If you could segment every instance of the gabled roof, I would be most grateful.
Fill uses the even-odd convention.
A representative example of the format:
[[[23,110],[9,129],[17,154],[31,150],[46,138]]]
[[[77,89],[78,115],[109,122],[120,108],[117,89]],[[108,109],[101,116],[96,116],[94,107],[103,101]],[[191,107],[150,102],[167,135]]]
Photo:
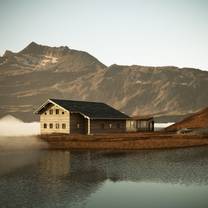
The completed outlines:
[[[54,103],[68,111],[73,112],[78,112],[92,119],[127,119],[130,117],[123,113],[104,103],[98,102],[78,101],[71,100],[55,99],[49,99],[49,100],[34,112],[39,114],[41,111],[47,104],[51,103],[55,104]]]

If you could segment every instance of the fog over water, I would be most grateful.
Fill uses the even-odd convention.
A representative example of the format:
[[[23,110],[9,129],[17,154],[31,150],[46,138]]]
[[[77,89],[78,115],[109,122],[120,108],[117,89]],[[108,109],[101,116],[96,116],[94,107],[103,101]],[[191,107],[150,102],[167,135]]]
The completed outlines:
[[[0,119],[0,136],[25,136],[36,135],[40,133],[39,122],[24,123],[24,122],[19,119],[16,118],[10,115],[8,115]]]
[[[26,123],[10,115],[8,115],[0,119],[0,169],[1,167],[0,175],[2,175],[15,170],[29,164],[36,162],[39,157],[41,153],[41,149],[47,147],[47,144],[39,139],[37,136],[39,133],[39,123],[37,122],[30,123]]]

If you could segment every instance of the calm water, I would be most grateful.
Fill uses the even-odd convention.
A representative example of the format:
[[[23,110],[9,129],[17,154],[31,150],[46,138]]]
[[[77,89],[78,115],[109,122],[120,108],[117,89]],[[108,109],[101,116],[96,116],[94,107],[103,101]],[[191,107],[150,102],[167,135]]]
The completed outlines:
[[[203,148],[160,151],[113,152],[94,152],[86,151],[82,152],[58,151],[34,151],[0,153],[0,208],[14,207],[23,208],[56,208],[70,207],[77,208],[81,207],[92,208],[106,208],[110,207],[121,208],[181,208],[208,208],[208,147]]]

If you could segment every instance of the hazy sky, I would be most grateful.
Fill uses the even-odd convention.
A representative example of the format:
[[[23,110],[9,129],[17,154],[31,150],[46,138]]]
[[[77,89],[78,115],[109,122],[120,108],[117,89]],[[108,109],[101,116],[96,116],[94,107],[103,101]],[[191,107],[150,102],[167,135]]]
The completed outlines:
[[[0,53],[2,56],[6,49],[16,52],[22,49],[32,41],[42,44],[53,46],[67,45],[71,48],[87,51],[107,65],[115,64],[125,64],[154,65],[158,66],[165,65],[175,65],[181,67],[195,67],[208,70],[208,0],[0,0]]]

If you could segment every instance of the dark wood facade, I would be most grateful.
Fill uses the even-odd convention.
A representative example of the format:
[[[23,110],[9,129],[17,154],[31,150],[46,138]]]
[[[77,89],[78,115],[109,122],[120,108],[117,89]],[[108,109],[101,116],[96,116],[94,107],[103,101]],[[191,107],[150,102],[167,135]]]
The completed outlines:
[[[88,119],[84,118],[84,116],[79,113],[70,113],[70,133],[74,134],[78,133],[76,134],[83,134],[87,133],[87,120]]]
[[[90,121],[90,131],[92,134],[109,133],[122,133],[126,132],[126,120],[116,120],[110,119],[112,120],[101,119],[97,120],[99,119],[94,120],[94,119]]]
[[[90,130],[90,134],[97,134],[118,133],[122,133],[126,132],[126,120],[108,119],[90,119],[89,125]],[[79,113],[70,113],[70,133],[73,134],[87,134],[88,132],[88,119],[84,118],[84,116]]]

